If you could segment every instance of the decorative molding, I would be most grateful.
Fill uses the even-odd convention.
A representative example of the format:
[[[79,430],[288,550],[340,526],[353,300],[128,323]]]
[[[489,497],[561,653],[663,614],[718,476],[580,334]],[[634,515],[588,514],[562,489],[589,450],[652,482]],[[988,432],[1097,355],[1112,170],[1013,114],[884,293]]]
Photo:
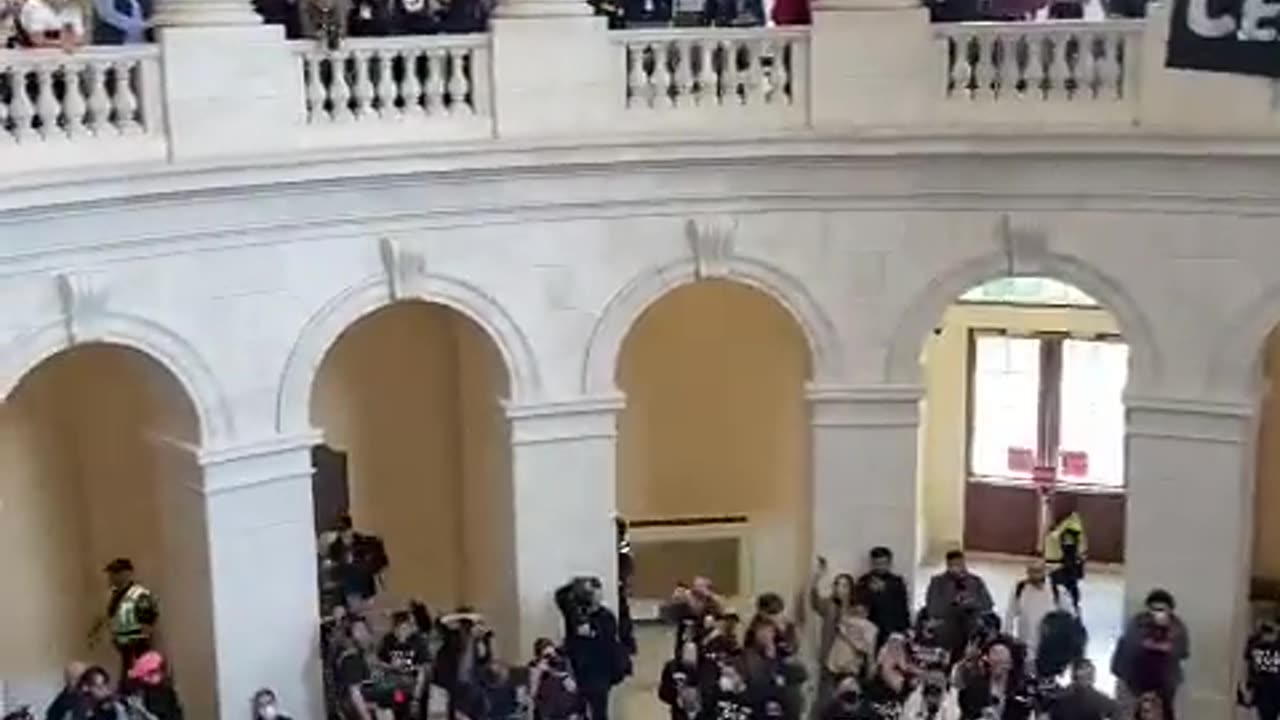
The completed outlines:
[[[103,272],[93,271],[74,271],[57,274],[56,279],[68,346],[73,346],[99,338],[102,334],[103,322],[108,309],[109,297],[108,277]]]
[[[428,276],[428,268],[426,254],[419,248],[410,246],[401,240],[384,237],[379,240],[380,256],[386,277],[389,296],[393,302],[415,296],[414,289],[422,284]]]
[[[511,424],[511,441],[514,446],[590,440],[613,440],[617,435],[617,416],[625,405],[625,399],[619,392],[598,396],[577,398],[568,400],[526,404],[509,403],[504,406]]]
[[[1218,400],[1197,398],[1153,397],[1126,393],[1125,404],[1127,414],[1126,435],[1131,438],[1152,439],[1214,444],[1247,445],[1251,443],[1256,430],[1254,419],[1256,411],[1254,404],[1229,400]]]
[[[686,220],[685,231],[694,260],[694,275],[697,280],[726,277],[731,273],[735,250],[735,239],[737,228],[737,221],[730,218],[715,218],[693,219]]]
[[[823,385],[811,383],[805,388],[811,411],[811,422],[814,427],[888,429],[905,429],[915,433],[919,426],[919,403],[925,396],[925,387],[918,385]]]
[[[997,223],[996,231],[998,246],[1006,261],[1005,274],[1011,276],[1035,274],[1039,272],[1050,253],[1048,233],[1041,229],[1016,225],[1008,213],[1001,215]]]

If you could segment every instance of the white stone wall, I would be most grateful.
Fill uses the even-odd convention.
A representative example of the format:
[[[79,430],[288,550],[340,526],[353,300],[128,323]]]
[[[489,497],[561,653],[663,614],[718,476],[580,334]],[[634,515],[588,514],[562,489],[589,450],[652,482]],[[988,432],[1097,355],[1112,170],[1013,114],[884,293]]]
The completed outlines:
[[[1046,142],[1036,150],[1010,149],[995,138],[944,148],[905,141],[763,141],[700,146],[488,151],[452,158],[412,156],[146,174],[129,183],[80,179],[7,197],[0,230],[0,393],[9,391],[29,367],[70,343],[108,339],[153,354],[179,377],[200,410],[222,718],[238,717],[249,694],[261,683],[283,687],[299,720],[317,717],[311,543],[305,450],[314,437],[306,416],[310,385],[323,352],[349,323],[396,298],[420,297],[457,308],[494,336],[510,371],[521,641],[556,629],[548,592],[570,573],[612,574],[613,415],[622,400],[611,380],[620,342],[639,313],[671,288],[708,276],[732,279],[766,291],[794,315],[813,348],[815,548],[841,565],[854,565],[871,543],[890,543],[904,559],[916,557],[916,434],[920,345],[946,306],[971,285],[1010,272],[1050,275],[1077,285],[1112,309],[1132,347],[1128,580],[1135,599],[1157,583],[1174,591],[1194,636],[1188,699],[1197,720],[1228,717],[1242,627],[1251,521],[1253,416],[1258,387],[1257,358],[1266,334],[1280,318],[1278,160],[1229,156],[1184,158],[1174,147],[1137,143],[1133,153],[1089,157]],[[242,599],[270,576],[273,602],[250,611]]]

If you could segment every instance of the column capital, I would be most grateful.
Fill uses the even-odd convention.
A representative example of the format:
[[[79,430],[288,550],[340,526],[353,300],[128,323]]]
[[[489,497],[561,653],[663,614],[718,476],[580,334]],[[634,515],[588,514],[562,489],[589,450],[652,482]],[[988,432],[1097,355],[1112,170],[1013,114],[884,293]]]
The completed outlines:
[[[1239,399],[1188,398],[1182,397],[1127,394],[1124,399],[1127,414],[1126,433],[1130,437],[1227,444],[1245,444],[1251,443],[1257,404]]]
[[[806,396],[811,406],[814,427],[873,427],[877,428],[916,427],[919,422],[918,406],[925,393],[923,386],[910,384],[837,385],[810,383],[806,388]]]
[[[593,438],[602,439],[612,439],[616,437],[616,417],[625,405],[625,398],[620,392],[611,394],[529,403],[512,402],[505,405],[506,414],[511,424],[512,445],[523,445]]]
[[[195,454],[204,472],[203,484],[198,490],[206,495],[216,495],[277,480],[294,478],[311,473],[310,451],[322,438],[322,433],[316,429],[301,433],[266,437],[251,441],[202,449]]]

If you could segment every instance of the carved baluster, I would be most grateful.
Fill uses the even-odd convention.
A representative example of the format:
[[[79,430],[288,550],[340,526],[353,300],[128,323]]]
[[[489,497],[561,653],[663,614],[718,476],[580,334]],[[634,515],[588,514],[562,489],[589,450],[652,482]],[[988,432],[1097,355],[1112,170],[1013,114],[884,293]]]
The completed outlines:
[[[796,47],[793,41],[786,40],[774,45],[775,52],[773,63],[772,97],[771,102],[778,104],[792,105],[794,98],[792,84],[792,62],[796,54]]]
[[[673,42],[660,41],[653,44],[653,64],[652,81],[654,97],[654,108],[659,109],[670,109],[674,103],[673,92],[673,78],[671,67]]]
[[[310,54],[305,57],[304,66],[307,77],[306,96],[309,122],[314,123],[331,120],[332,117],[326,105],[328,98],[328,94],[322,80],[323,57],[315,54]]]
[[[471,100],[470,57],[472,52],[470,48],[452,48],[450,52],[450,73],[448,85],[448,91],[450,98],[449,109],[451,113],[466,115],[474,115],[474,108]]]
[[[1048,60],[1049,44],[1043,36],[1032,35],[1026,40],[1027,50],[1027,62],[1025,72],[1026,97],[1039,102],[1045,98],[1046,70]]]
[[[111,124],[111,102],[106,89],[109,66],[106,62],[96,61],[91,64],[89,72],[88,109],[89,117],[89,126],[95,136],[101,136],[115,129]]]
[[[974,80],[973,67],[971,59],[971,50],[974,44],[974,39],[972,35],[965,33],[957,33],[949,38],[949,48],[951,56],[951,63],[949,77],[948,96],[967,99],[972,99],[973,95],[972,88]]]
[[[445,51],[441,49],[432,49],[428,51],[428,75],[426,85],[426,107],[428,114],[436,114],[446,112],[445,101],[447,64]]]
[[[743,99],[740,89],[741,82],[740,78],[738,53],[739,47],[734,40],[726,40],[720,45],[722,62],[719,96],[719,100],[722,105],[742,105]]]
[[[348,72],[348,53],[343,51],[329,53],[330,72],[330,100],[334,121],[341,124],[352,122],[355,117],[352,110],[352,99],[350,81],[350,76]]]
[[[36,111],[40,126],[40,134],[46,139],[50,139],[60,135],[59,118],[61,109],[53,89],[53,69],[46,65],[40,65],[37,70],[37,92]]]
[[[12,97],[10,105],[10,119],[13,125],[15,138],[20,142],[32,140],[37,135],[32,125],[35,114],[35,110],[28,93],[27,81],[30,76],[29,71],[18,67],[14,67],[9,70],[8,76]]]
[[[703,39],[697,42],[698,66],[696,70],[696,93],[698,105],[702,107],[714,106],[718,101],[718,79],[715,65],[716,59],[716,42]]]
[[[354,113],[357,119],[367,118],[372,112],[372,104],[374,96],[374,87],[370,78],[370,52],[357,50],[351,53],[354,72]]]
[[[743,85],[743,99],[745,105],[762,105],[766,103],[768,89],[765,85],[763,65],[763,43],[759,40],[753,39],[742,42],[743,53],[747,60],[746,75]]]
[[[974,69],[974,97],[979,100],[989,101],[995,99],[995,86],[997,79],[997,71],[996,56],[998,45],[998,36],[993,33],[979,33],[975,35],[977,54]]]
[[[1007,33],[1000,36],[998,65],[996,69],[997,73],[997,99],[1005,101],[1017,100],[1023,81],[1019,59],[1021,52],[1021,36],[1017,33]]]
[[[113,63],[115,82],[113,102],[115,122],[121,133],[126,135],[141,134],[142,127],[138,120],[138,111],[139,105],[134,88],[134,77],[137,61],[122,61]]]
[[[695,104],[694,87],[693,59],[696,52],[692,41],[684,40],[676,43],[674,97],[675,105],[683,107],[691,107]]]
[[[421,67],[425,69],[426,59],[417,51],[408,51],[400,54],[403,65],[403,76],[400,89],[404,114],[413,117],[421,117],[426,113],[422,103],[422,92],[423,86],[419,74],[421,58]]]
[[[87,66],[77,62],[68,62],[63,64],[63,70],[65,86],[63,105],[65,131],[71,139],[82,137],[86,134],[85,116],[86,112],[86,103],[84,92],[83,80],[88,71]]]
[[[1100,37],[1092,34],[1083,34],[1079,39],[1079,43],[1075,71],[1076,86],[1073,96],[1086,101],[1091,101],[1097,98],[1096,54]]]
[[[1126,37],[1122,34],[1103,33],[1101,37],[1101,52],[1096,66],[1097,82],[1097,99],[1112,101],[1119,99],[1122,95],[1121,80],[1123,73],[1123,68],[1121,62],[1121,47]]]
[[[635,107],[647,106],[651,104],[649,93],[649,80],[644,68],[644,50],[642,45],[627,45],[628,73],[627,77],[628,89],[628,107]]]
[[[1064,100],[1068,98],[1070,85],[1072,85],[1071,72],[1068,60],[1072,36],[1068,33],[1052,33],[1047,35],[1045,42],[1049,59],[1047,66],[1046,99],[1051,100]]]
[[[9,122],[11,113],[10,108],[11,99],[0,98],[0,146],[14,144],[16,141],[9,128]],[[0,82],[5,81],[8,76],[8,68],[0,64]]]
[[[376,110],[381,117],[388,120],[398,118],[401,114],[399,105],[398,86],[392,78],[395,52],[386,50],[377,50],[374,55],[374,66],[377,76],[375,91]]]

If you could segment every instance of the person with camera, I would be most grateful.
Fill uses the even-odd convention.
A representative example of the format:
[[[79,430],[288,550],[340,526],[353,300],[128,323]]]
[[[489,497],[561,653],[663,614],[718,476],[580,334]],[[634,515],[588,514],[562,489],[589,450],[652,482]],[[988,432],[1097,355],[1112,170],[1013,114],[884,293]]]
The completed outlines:
[[[959,660],[980,616],[992,611],[994,603],[986,585],[982,578],[969,572],[964,553],[953,549],[946,554],[946,570],[932,578],[927,589],[925,606],[929,615],[941,621],[940,641],[951,651],[953,660]]]
[[[706,672],[699,648],[695,642],[689,641],[682,646],[679,656],[668,661],[663,667],[658,691],[659,699],[669,707],[671,720],[700,720],[703,708],[704,676]]]
[[[1030,720],[1033,708],[1024,671],[1020,648],[1011,645],[1005,640],[999,640],[991,644],[984,653],[976,647],[957,671],[958,703],[962,720]]]
[[[830,702],[834,689],[841,679],[852,676],[860,680],[865,679],[872,669],[874,656],[879,646],[878,640],[879,630],[869,619],[866,606],[855,595],[855,581],[852,576],[842,573],[833,578],[830,595],[823,596],[818,589],[827,572],[826,558],[818,557],[816,570],[809,586],[809,601],[811,609],[818,615],[821,623],[817,659],[819,674],[813,716],[818,718],[822,709]]]
[[[726,609],[724,601],[715,592],[711,581],[704,577],[696,577],[690,585],[682,583],[677,585],[670,600],[661,609],[662,618],[676,627],[674,650],[673,654],[678,654],[682,645],[689,640],[702,644],[707,633],[711,631],[715,621]]]
[[[879,629],[879,644],[883,644],[891,633],[907,633],[911,626],[911,618],[909,594],[905,579],[893,571],[893,553],[888,547],[878,546],[869,552],[870,570],[857,579],[855,593],[867,604],[869,620]]]
[[[591,720],[607,720],[611,688],[623,681],[630,672],[630,657],[619,636],[618,622],[613,612],[604,606],[602,585],[599,578],[577,578],[557,591],[554,597],[564,619],[565,633],[564,649],[571,667],[575,668],[578,685],[586,703]]]
[[[749,632],[747,644],[742,656],[743,673],[753,717],[774,720],[799,720],[802,702],[801,688],[806,678],[806,671],[799,661],[784,652],[777,624],[767,621],[755,623]]]
[[[794,622],[786,616],[786,603],[780,595],[771,592],[760,595],[756,603],[756,613],[748,627],[747,638],[754,637],[754,629],[761,624],[772,625],[775,631],[775,641],[778,652],[783,658],[789,658],[797,652],[799,644],[798,632]]]
[[[1177,691],[1183,680],[1182,664],[1189,656],[1189,641],[1186,627],[1175,612],[1176,605],[1173,597],[1167,590],[1157,589],[1148,593],[1144,610],[1131,619],[1114,650],[1111,663],[1112,674],[1119,680],[1127,698],[1136,698],[1149,694],[1158,697],[1165,720],[1175,720],[1174,705]]]
[[[1266,618],[1260,622],[1257,629],[1247,641],[1244,654],[1247,674],[1240,692],[1241,705],[1252,708],[1259,720],[1277,720],[1280,716],[1280,627],[1275,618]]]
[[[582,720],[585,716],[585,707],[579,691],[579,687],[569,662],[549,638],[539,638],[534,645],[534,660],[530,663],[529,678],[529,692],[533,720]]]
[[[113,690],[110,675],[103,667],[94,666],[84,670],[77,683],[77,701],[67,716],[67,720],[132,720],[132,716],[127,705],[121,700]]]
[[[390,715],[393,703],[386,679],[385,667],[377,657],[375,640],[372,631],[364,619],[354,619],[348,624],[349,639],[338,658],[334,676],[338,691],[339,713],[344,720],[373,720]]]
[[[736,658],[725,657],[714,662],[711,678],[706,696],[707,705],[704,717],[708,720],[749,720],[752,716],[752,708],[748,694],[747,684]]]
[[[425,718],[429,707],[429,686],[431,663],[431,652],[427,636],[420,631],[410,611],[399,611],[392,614],[392,631],[385,636],[380,645],[378,655],[381,662],[385,664],[395,695],[392,709],[396,720],[409,720]]]

